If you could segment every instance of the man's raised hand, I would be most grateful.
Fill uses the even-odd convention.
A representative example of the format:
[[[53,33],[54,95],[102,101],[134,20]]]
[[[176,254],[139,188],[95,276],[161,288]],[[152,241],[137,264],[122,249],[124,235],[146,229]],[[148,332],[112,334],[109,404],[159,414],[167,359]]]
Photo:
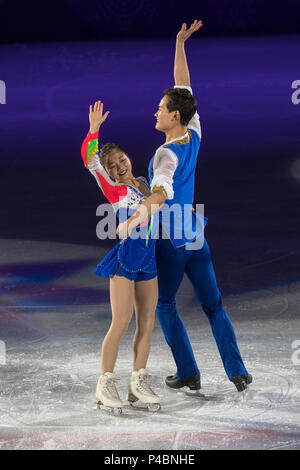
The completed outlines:
[[[201,28],[203,24],[201,20],[195,20],[193,24],[191,25],[189,29],[187,29],[187,27],[186,23],[183,23],[183,24],[180,31],[178,33],[176,38],[177,42],[184,43],[192,34],[193,33]]]
[[[97,132],[102,123],[105,121],[110,111],[108,111],[103,115],[103,103],[99,100],[94,103],[94,107],[90,104],[89,111],[90,131],[92,133]]]

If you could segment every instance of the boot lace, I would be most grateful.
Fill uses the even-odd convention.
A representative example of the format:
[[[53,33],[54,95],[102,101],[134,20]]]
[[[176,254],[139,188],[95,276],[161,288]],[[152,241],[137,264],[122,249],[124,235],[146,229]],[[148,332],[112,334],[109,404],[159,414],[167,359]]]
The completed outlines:
[[[118,377],[107,377],[105,381],[103,389],[105,393],[106,392],[114,398],[119,400],[120,398],[117,390],[115,384],[119,379]]]
[[[145,373],[138,375],[137,386],[137,388],[143,393],[155,394],[154,393],[153,391],[150,387],[147,382],[149,375]]]

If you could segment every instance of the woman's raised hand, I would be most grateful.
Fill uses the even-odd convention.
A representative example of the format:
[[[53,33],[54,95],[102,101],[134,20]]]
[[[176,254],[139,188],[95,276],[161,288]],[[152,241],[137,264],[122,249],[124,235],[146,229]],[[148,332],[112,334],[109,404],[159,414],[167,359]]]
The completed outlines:
[[[99,100],[94,103],[94,107],[90,104],[89,111],[90,131],[92,133],[97,132],[102,123],[105,121],[110,111],[108,111],[103,115],[103,103]]]
[[[189,38],[192,34],[193,33],[201,28],[203,24],[201,20],[195,20],[193,24],[191,25],[189,29],[186,29],[187,27],[186,23],[183,23],[183,24],[180,31],[178,33],[176,39],[178,42],[183,43]]]

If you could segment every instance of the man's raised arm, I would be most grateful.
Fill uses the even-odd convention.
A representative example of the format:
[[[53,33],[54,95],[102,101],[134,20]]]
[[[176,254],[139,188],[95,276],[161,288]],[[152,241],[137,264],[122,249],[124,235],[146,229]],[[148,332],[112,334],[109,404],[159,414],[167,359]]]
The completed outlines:
[[[190,37],[192,33],[200,29],[202,25],[202,21],[195,20],[189,29],[186,29],[186,23],[183,23],[181,29],[178,33],[176,39],[176,45],[174,67],[174,75],[175,85],[180,86],[191,86],[190,81],[190,76],[186,57],[185,48],[185,41]]]

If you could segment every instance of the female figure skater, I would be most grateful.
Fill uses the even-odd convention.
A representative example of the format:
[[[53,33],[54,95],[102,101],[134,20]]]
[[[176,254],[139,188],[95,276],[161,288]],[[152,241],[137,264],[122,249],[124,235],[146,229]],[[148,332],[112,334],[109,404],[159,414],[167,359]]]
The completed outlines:
[[[123,405],[115,385],[117,379],[114,370],[121,340],[127,329],[132,317],[134,306],[136,318],[136,329],[133,341],[133,370],[128,388],[128,400],[131,404],[138,400],[148,405],[149,409],[156,411],[160,408],[160,399],[151,389],[148,384],[146,366],[150,350],[151,337],[155,316],[155,310],[158,298],[158,292],[155,253],[155,237],[151,237],[155,225],[153,216],[147,221],[145,238],[127,238],[120,242],[107,254],[94,271],[97,275],[109,278],[110,282],[110,299],[112,314],[112,322],[103,342],[101,354],[101,365],[102,373],[99,378],[96,390],[96,404],[115,409],[121,414]],[[138,207],[150,194],[150,188],[146,179],[142,177],[135,178],[132,173],[132,166],[129,157],[119,145],[107,143],[98,148],[98,138],[99,128],[108,116],[109,110],[103,115],[103,103],[97,101],[89,110],[90,129],[82,145],[81,152],[84,163],[96,179],[104,195],[112,205],[119,218],[125,212],[128,216],[136,211]]]

